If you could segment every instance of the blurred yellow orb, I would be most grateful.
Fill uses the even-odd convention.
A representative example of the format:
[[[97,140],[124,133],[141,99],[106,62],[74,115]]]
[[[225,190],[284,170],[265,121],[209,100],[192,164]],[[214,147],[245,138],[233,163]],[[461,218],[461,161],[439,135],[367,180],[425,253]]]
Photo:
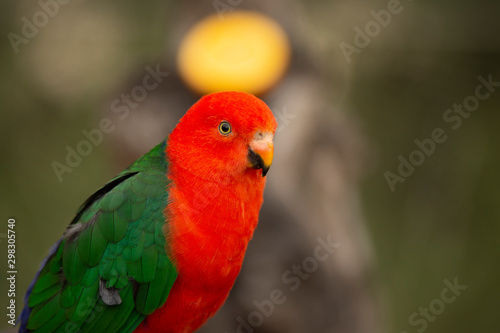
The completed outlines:
[[[226,13],[221,17],[214,15],[207,17],[192,27],[181,43],[178,53],[177,64],[181,76],[192,89],[202,94],[218,91],[231,90],[243,91],[255,94],[259,94],[265,92],[274,86],[284,74],[290,60],[290,46],[286,33],[277,23],[263,14],[247,11],[235,11],[230,13]]]

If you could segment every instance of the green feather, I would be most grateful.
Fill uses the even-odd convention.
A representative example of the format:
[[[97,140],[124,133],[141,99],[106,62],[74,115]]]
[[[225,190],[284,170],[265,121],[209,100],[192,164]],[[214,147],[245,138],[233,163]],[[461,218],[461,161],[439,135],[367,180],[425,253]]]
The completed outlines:
[[[149,284],[142,284],[139,288],[136,297],[136,301],[137,307],[139,312],[146,315],[150,314],[163,303],[167,298],[163,299],[163,284],[159,282],[168,279],[168,268],[163,270],[158,270],[157,272],[156,279],[152,280]]]
[[[146,282],[144,279],[142,267],[142,262],[140,260],[133,262],[129,262],[127,265],[128,271],[135,281],[142,283]]]
[[[107,306],[100,298],[95,306],[91,315],[85,320],[85,325],[82,325],[80,333],[88,332],[97,333],[102,332],[106,332],[105,330],[108,322],[113,319],[109,312],[105,310]],[[108,321],[103,324],[100,318],[103,318]],[[104,316],[102,315],[107,314]],[[118,311],[118,309],[115,310]]]
[[[118,332],[127,333],[132,333],[139,324],[144,320],[144,316],[134,311],[133,315],[132,315],[128,317],[126,322],[122,325],[118,331]]]
[[[80,282],[85,272],[88,267],[81,259],[79,255],[77,247],[78,245],[78,240],[68,242],[66,243],[63,255],[63,270],[67,280],[74,285]]]
[[[50,268],[50,273],[55,274],[57,274],[60,280],[60,275],[62,268],[62,259],[63,247],[60,246],[56,252],[54,256],[49,262],[48,264]]]
[[[82,205],[56,252],[41,271],[27,302],[32,309],[27,328],[39,332],[132,332],[146,316],[164,304],[178,273],[166,252],[166,241],[162,231],[166,220],[163,212],[167,204],[167,166],[164,154],[165,146],[164,142],[156,147],[99,190]],[[117,299],[114,295],[117,291],[122,303],[108,306],[101,297],[102,291],[111,305]]]
[[[151,246],[143,251],[142,260],[142,264],[143,276],[145,281],[151,281],[155,278],[156,268],[158,260],[158,253],[155,246]]]
[[[33,293],[29,300],[29,303],[28,303],[30,307],[34,307],[40,304],[46,300],[53,297],[54,296],[60,292],[60,286],[58,285],[54,285],[38,293]]]
[[[83,284],[78,284],[74,286],[67,284],[64,288],[62,293],[61,296],[61,306],[66,309],[67,309],[75,305],[77,300],[77,297],[80,297],[81,294],[83,289]]]
[[[134,261],[140,260],[141,256],[142,256],[146,255],[143,253],[145,245],[146,237],[146,233],[142,230],[141,229],[138,233],[138,237],[134,239],[131,237],[129,246],[125,249],[130,249],[130,256],[129,260]]]
[[[142,215],[145,210],[145,209],[147,202],[146,198],[137,197],[131,200],[131,220],[134,221],[138,220]]]
[[[99,275],[99,271],[98,267],[94,267],[86,271],[84,278],[83,279],[83,284],[85,287],[89,287],[99,282],[100,277]]]
[[[92,224],[80,233],[78,240],[78,253],[80,257],[84,263],[91,267],[96,266],[100,260],[106,249],[107,243],[106,238],[102,234],[99,228]]]
[[[113,321],[110,322],[106,330],[112,332],[117,332],[119,328],[123,325],[131,315],[137,315],[137,312],[135,310],[135,306],[133,296],[133,291],[132,293],[133,286],[129,286],[125,291],[124,289],[120,295],[121,297],[123,294],[122,300],[122,304],[118,305],[121,307],[121,311],[117,311],[114,317]]]
[[[46,301],[43,305],[38,307],[33,310],[29,318],[27,328],[31,330],[35,330],[40,328],[46,323],[54,316],[58,314],[59,310],[61,309],[59,304],[60,300],[60,293],[51,298]]]
[[[103,236],[110,242],[115,243],[122,239],[124,235],[124,231],[125,227],[116,224],[115,222],[122,222],[119,220],[115,221],[113,210],[108,212],[101,212],[99,219],[97,223]]]
[[[51,318],[39,329],[34,332],[39,333],[45,333],[58,332],[72,332],[69,330],[65,330],[63,325],[66,321],[66,317],[64,312],[63,311],[59,311],[58,313]]]
[[[137,181],[130,185],[130,187],[134,194],[140,196],[145,193],[147,193],[147,184],[142,181]],[[146,198],[143,199],[147,199],[147,196]]]
[[[32,292],[36,294],[46,290],[51,287],[55,285],[59,284],[60,280],[59,276],[50,272],[46,272],[37,282],[34,287]]]
[[[84,287],[78,300],[74,307],[74,311],[71,313],[70,320],[76,323],[79,323],[85,320],[92,311],[99,297],[98,287],[99,288],[98,283],[94,284],[89,287]]]
[[[126,199],[126,197],[124,193],[118,190],[113,193],[113,195],[108,195],[103,198],[100,203],[100,206],[103,210],[108,211],[112,211],[116,210],[123,204]]]

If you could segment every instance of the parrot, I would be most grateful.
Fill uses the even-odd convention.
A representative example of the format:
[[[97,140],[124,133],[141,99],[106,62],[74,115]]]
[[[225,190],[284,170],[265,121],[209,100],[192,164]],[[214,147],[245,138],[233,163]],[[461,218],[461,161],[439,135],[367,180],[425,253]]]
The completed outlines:
[[[140,332],[192,333],[205,323],[224,303],[240,271],[248,244],[257,225],[267,174],[272,163],[274,151],[273,139],[276,132],[277,122],[268,106],[260,99],[246,92],[229,91],[207,94],[193,104],[166,138],[93,194],[82,204],[60,239],[51,248],[26,292],[25,305],[20,317],[20,332]]]

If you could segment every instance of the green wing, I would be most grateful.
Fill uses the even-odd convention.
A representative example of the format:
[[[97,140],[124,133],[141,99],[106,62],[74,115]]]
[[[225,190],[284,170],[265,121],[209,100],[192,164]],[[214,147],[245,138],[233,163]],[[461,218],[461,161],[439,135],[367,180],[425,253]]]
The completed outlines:
[[[31,311],[26,327],[28,331],[41,332],[132,332],[145,317],[164,304],[177,275],[174,265],[168,258],[165,248],[166,242],[163,230],[165,219],[163,211],[167,203],[167,189],[169,185],[166,175],[167,166],[164,154],[165,143],[162,143],[146,154],[89,198],[80,209],[57,248],[41,270],[29,297],[28,305]]]

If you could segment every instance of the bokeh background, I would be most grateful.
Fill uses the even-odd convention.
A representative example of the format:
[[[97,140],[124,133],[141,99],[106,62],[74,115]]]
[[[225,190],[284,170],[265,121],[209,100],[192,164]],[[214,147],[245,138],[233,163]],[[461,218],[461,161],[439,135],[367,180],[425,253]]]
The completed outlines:
[[[211,332],[235,330],[237,316],[247,317],[255,299],[261,300],[274,288],[285,288],[279,277],[293,264],[312,254],[317,238],[329,235],[342,246],[297,293],[288,293],[289,300],[255,332],[455,332],[497,332],[500,322],[498,311],[500,307],[499,187],[500,91],[493,92],[455,131],[443,119],[444,112],[475,93],[479,75],[500,83],[500,3],[491,1],[400,1],[400,12],[348,61],[340,46],[342,42],[354,45],[355,27],[363,28],[374,19],[370,12],[385,9],[391,1],[223,1],[231,9],[256,9],[276,19],[289,34],[293,47],[293,59],[286,77],[263,98],[276,113],[290,112],[293,116],[276,139],[277,160],[269,174],[269,197],[263,209],[264,218],[249,249],[249,257],[226,308],[208,324]],[[43,256],[63,232],[78,206],[99,187],[156,143],[158,135],[165,137],[185,110],[199,97],[186,88],[176,74],[175,53],[185,31],[204,16],[218,13],[213,1],[90,1],[72,0],[63,5],[42,29],[16,52],[8,38],[10,31],[20,35],[24,16],[31,20],[41,7],[36,1],[8,1],[0,3],[0,67],[1,120],[0,125],[0,204],[3,220],[0,226],[0,250],[6,254],[7,218],[16,218],[17,254],[17,303],[20,309],[23,295]],[[82,131],[97,128],[102,117],[110,117],[110,102],[142,81],[146,67],[160,65],[169,75],[125,122],[116,121],[116,129],[59,182],[51,166],[52,161],[64,162],[67,145],[74,147],[84,138]],[[449,136],[406,180],[391,191],[383,174],[388,171],[397,173],[399,155],[407,158],[417,147],[413,141],[427,139],[438,126]],[[409,320],[413,313],[437,302],[448,281],[456,280],[467,288],[425,325],[412,325]],[[6,255],[2,255],[0,305],[7,306],[5,274]],[[0,328],[9,328],[4,314]]]

